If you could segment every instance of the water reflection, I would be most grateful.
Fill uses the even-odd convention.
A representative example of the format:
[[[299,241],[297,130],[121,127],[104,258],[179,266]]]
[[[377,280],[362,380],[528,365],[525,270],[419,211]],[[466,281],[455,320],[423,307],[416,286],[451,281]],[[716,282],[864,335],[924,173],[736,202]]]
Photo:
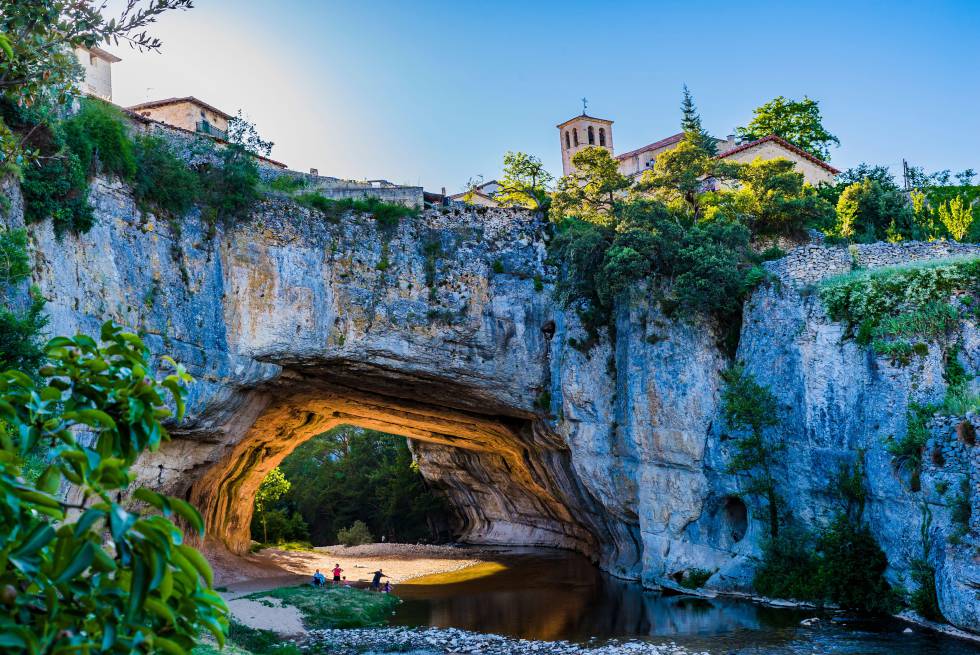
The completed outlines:
[[[768,608],[744,601],[658,594],[602,574],[584,558],[562,553],[537,553],[533,555],[507,556],[508,569],[480,579],[444,585],[401,585],[395,591],[404,601],[391,621],[398,625],[452,627],[529,639],[586,641],[591,638],[646,637],[672,640],[693,648],[720,653],[865,653],[934,655],[980,655],[980,650],[968,644],[923,633],[903,634],[904,623],[862,623],[860,631],[826,619],[817,629],[800,628],[800,620],[813,616],[815,612]]]

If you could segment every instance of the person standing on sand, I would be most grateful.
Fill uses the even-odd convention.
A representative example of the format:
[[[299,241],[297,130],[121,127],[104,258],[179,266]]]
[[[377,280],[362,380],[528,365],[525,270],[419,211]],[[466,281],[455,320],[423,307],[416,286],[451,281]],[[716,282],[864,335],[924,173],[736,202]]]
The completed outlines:
[[[374,572],[372,581],[370,587],[371,591],[380,591],[380,582],[382,577],[386,578],[389,577],[382,573],[384,572],[380,568]]]
[[[332,571],[333,579],[334,584],[339,584],[341,581],[341,574],[343,570],[339,565],[339,563],[335,563],[335,566]]]

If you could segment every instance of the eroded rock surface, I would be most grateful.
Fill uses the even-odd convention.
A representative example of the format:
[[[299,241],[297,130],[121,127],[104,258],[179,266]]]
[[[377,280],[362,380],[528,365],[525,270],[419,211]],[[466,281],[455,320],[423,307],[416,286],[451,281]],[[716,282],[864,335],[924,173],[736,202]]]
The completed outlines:
[[[427,212],[386,232],[369,216],[349,215],[336,225],[283,199],[258,206],[253,219],[207,238],[196,214],[185,219],[178,238],[165,221],[138,211],[124,187],[100,180],[92,194],[98,222],[87,235],[56,239],[49,224],[30,226],[36,282],[47,299],[52,333],[93,332],[108,318],[141,329],[154,352],[172,354],[195,374],[188,420],[174,430],[174,441],[140,463],[141,482],[192,499],[206,514],[210,535],[238,553],[247,548],[252,496],[264,474],[306,438],[347,422],[410,437],[423,474],[448,495],[458,511],[460,536],[475,543],[550,545],[581,550],[615,574],[656,586],[675,586],[682,572],[697,567],[715,571],[708,588],[747,591],[766,530],[739,496],[740,480],[726,471],[732,445],[720,414],[721,372],[729,365],[710,324],[671,321],[642,292],[617,310],[615,335],[580,353],[585,334],[575,315],[553,298],[544,226],[535,216],[498,210]],[[944,456],[928,459],[920,492],[912,492],[894,468],[882,441],[903,431],[908,402],[940,399],[945,391],[940,347],[906,367],[891,365],[846,338],[805,283],[853,259],[836,252],[809,260],[803,250],[772,266],[783,282],[758,289],[746,307],[737,358],[778,397],[782,419],[775,432],[786,445],[776,468],[781,490],[792,516],[817,527],[837,513],[840,502],[830,485],[840,466],[863,455],[869,490],[865,518],[891,560],[890,579],[908,586],[910,561],[924,557],[935,566],[941,606],[949,619],[965,629],[980,630],[978,541],[980,449],[958,437],[963,417],[935,419],[933,444]],[[958,545],[952,545],[951,494],[939,494],[936,483],[956,484],[968,478],[974,523]],[[980,340],[973,322],[964,322],[961,359],[974,373],[980,360]],[[901,260],[901,253],[866,249],[868,264]],[[947,246],[918,245],[914,258],[953,253]],[[22,217],[16,189],[7,187],[13,200],[7,223],[18,225]]]

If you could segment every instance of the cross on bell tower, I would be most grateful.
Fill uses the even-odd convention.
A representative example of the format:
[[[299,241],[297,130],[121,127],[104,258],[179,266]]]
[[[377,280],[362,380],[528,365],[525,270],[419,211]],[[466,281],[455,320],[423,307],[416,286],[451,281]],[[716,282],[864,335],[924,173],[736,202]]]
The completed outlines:
[[[582,114],[584,117],[587,113],[587,99],[588,98],[584,97],[580,100],[582,100],[583,108]]]

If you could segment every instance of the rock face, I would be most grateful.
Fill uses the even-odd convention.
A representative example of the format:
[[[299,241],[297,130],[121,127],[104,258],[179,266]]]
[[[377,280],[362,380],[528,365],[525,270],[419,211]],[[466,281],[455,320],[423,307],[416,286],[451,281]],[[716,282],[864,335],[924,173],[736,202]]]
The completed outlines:
[[[616,575],[670,588],[691,567],[715,571],[707,588],[747,592],[766,531],[757,510],[739,497],[740,480],[726,471],[732,447],[720,412],[721,372],[731,365],[710,325],[671,321],[641,292],[615,312],[615,334],[580,352],[586,334],[574,313],[553,298],[543,223],[531,215],[498,210],[427,212],[386,231],[369,216],[351,214],[336,224],[280,198],[258,206],[252,219],[207,239],[196,214],[185,219],[177,237],[163,220],[138,212],[125,188],[103,180],[92,191],[98,223],[87,235],[56,239],[49,224],[30,226],[36,283],[48,300],[51,333],[94,332],[107,319],[138,327],[154,352],[172,354],[195,374],[188,420],[173,429],[174,441],[140,463],[141,482],[192,500],[205,514],[210,535],[238,553],[248,549],[252,496],[263,476],[303,440],[340,424],[355,424],[409,437],[425,478],[446,492],[457,511],[460,538],[477,543],[550,545],[583,551]],[[885,437],[904,433],[908,402],[938,400],[946,390],[939,347],[905,367],[893,366],[845,338],[843,325],[832,322],[807,284],[863,258],[868,266],[956,254],[947,245],[918,244],[911,250],[880,244],[851,251],[808,246],[769,266],[781,282],[757,290],[746,306],[737,357],[779,399],[780,421],[771,436],[785,443],[775,470],[789,513],[812,527],[826,524],[841,506],[832,484],[841,464],[863,459],[869,493],[864,517],[890,559],[889,578],[910,587],[910,561],[924,557],[935,567],[939,601],[946,616],[960,627],[979,631],[980,451],[961,417],[936,418],[920,491],[911,492],[883,446]],[[971,530],[952,545],[954,496],[965,478],[973,509]],[[971,372],[980,367],[980,335],[974,322],[963,322],[961,360]],[[10,226],[22,221],[17,190],[8,186]]]

